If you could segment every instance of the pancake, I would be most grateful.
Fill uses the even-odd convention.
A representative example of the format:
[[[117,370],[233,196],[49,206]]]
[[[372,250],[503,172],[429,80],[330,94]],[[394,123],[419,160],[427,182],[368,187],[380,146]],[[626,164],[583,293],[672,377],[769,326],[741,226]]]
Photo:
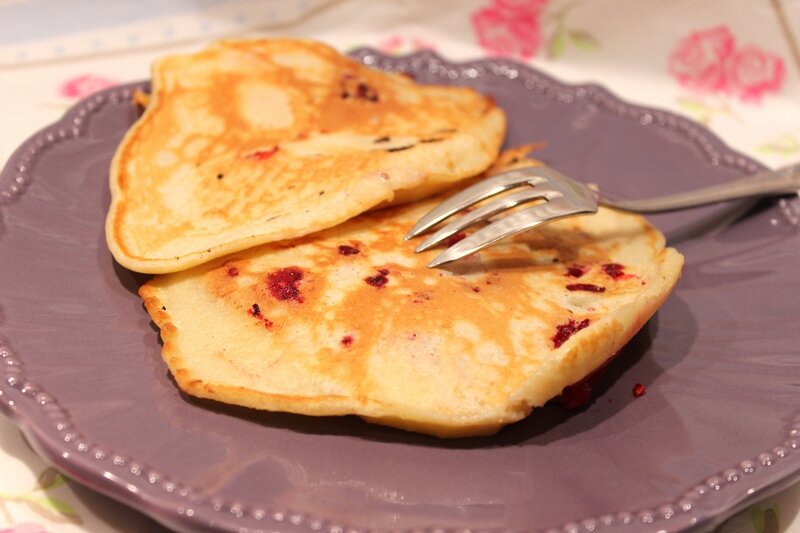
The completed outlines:
[[[147,309],[162,335],[164,359],[180,388],[188,394],[252,408],[319,416],[355,414],[371,422],[444,437],[487,435],[523,417],[606,363],[644,324],[666,299],[679,277],[684,258],[672,248],[665,248],[664,236],[641,217],[602,208],[597,214],[560,220],[498,244],[442,270],[425,268],[438,250],[414,254],[415,241],[404,242],[402,238],[417,219],[443,199],[437,198],[364,214],[337,227],[287,242],[263,245],[182,272],[155,277],[139,290]],[[495,170],[508,169],[521,152],[506,153]]]
[[[106,223],[106,240],[115,259],[128,269],[148,273],[174,272],[258,244],[293,238],[333,226],[375,206],[408,201],[428,195],[485,170],[496,157],[505,133],[505,115],[490,99],[468,88],[419,85],[406,76],[373,70],[343,56],[323,44],[304,40],[222,40],[195,54],[168,56],[153,64],[151,98],[136,100],[147,105],[144,113],[123,138],[110,167],[111,203]]]

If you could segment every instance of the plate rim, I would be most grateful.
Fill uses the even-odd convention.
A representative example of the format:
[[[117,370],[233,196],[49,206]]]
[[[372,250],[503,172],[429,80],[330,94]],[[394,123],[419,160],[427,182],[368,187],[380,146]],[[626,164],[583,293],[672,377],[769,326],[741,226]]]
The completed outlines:
[[[0,336],[0,411],[11,419],[25,434],[37,454],[78,481],[141,512],[177,531],[214,526],[234,530],[241,521],[257,526],[304,528],[310,531],[320,531],[329,520],[310,516],[305,512],[272,512],[252,506],[231,505],[211,499],[197,500],[193,491],[119,454],[112,454],[89,444],[71,425],[68,413],[48,394],[26,379],[23,361],[17,358],[9,346],[9,340]],[[387,55],[370,48],[359,48],[350,52],[350,56],[368,66],[394,72],[413,72],[423,68],[450,80],[469,80],[488,75],[519,81],[525,88],[566,103],[583,98],[590,99],[607,110],[646,126],[669,128],[683,135],[698,147],[712,166],[726,166],[748,174],[767,169],[762,163],[731,148],[706,127],[671,111],[629,103],[597,83],[573,84],[562,82],[530,65],[503,58],[484,58],[455,62],[427,50],[403,56]],[[579,518],[562,526],[560,530],[591,531],[597,529],[633,531],[636,524],[649,528],[660,526],[670,530],[675,526],[696,528],[715,526],[737,510],[800,479],[800,462],[775,474],[777,470],[769,468],[800,446],[800,416],[795,416],[787,425],[785,440],[771,449],[756,454],[757,461],[746,459],[735,466],[697,484],[681,497],[663,504],[654,511],[638,510],[620,512],[613,516]],[[138,81],[97,92],[76,103],[57,121],[30,136],[12,153],[0,174],[0,242],[4,233],[3,209],[24,193],[32,179],[29,171],[39,156],[55,144],[79,138],[84,135],[92,116],[109,105],[128,105],[134,90],[148,87],[148,81]],[[752,481],[763,478],[756,488],[715,506],[709,504],[708,494],[720,494],[745,475]],[[30,410],[43,410],[45,419],[54,423],[42,428],[42,414]],[[781,199],[775,206],[786,213],[788,205]],[[359,530],[358,526],[344,525],[349,530]],[[339,526],[329,526],[331,533]],[[443,528],[444,532],[459,528]]]

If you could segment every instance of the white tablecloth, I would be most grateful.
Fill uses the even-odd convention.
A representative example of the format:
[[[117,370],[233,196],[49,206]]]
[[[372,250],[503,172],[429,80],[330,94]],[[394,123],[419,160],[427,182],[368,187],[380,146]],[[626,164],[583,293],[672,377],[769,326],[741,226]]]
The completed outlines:
[[[598,82],[629,101],[676,111],[704,123],[731,146],[773,167],[800,161],[800,0],[476,0],[462,1],[286,0],[282,1],[148,0],[109,2],[85,0],[0,0],[0,164],[30,135],[59,118],[75,101],[97,89],[148,77],[149,63],[160,54],[195,50],[219,37],[300,36],[322,40],[344,51],[364,45],[397,55],[429,47],[449,59],[458,60],[501,55],[527,62],[567,82]],[[21,533],[91,531],[151,531],[159,526],[144,516],[60,476],[33,454],[12,422],[0,416],[0,533]],[[725,532],[800,532],[800,484],[754,505],[730,519],[721,529]]]

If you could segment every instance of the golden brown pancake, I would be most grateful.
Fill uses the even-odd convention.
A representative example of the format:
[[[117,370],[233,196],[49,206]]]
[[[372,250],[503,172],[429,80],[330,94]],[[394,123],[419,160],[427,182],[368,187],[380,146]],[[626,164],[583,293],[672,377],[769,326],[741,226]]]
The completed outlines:
[[[152,69],[152,93],[143,115],[129,131],[115,154],[110,171],[111,204],[105,229],[108,245],[118,263],[137,272],[160,273],[178,271],[226,254],[261,244],[295,237],[331,227],[377,205],[420,198],[485,170],[496,157],[505,132],[505,116],[492,100],[468,88],[419,85],[407,77],[373,70],[345,57],[325,45],[305,40],[275,40],[221,41],[195,54],[170,56],[156,62]]]
[[[640,329],[666,298],[680,275],[682,255],[665,245],[663,235],[641,217],[605,209],[594,215],[561,220],[495,245],[444,270],[425,268],[437,250],[414,255],[415,242],[403,242],[403,236],[420,216],[443,199],[439,198],[365,214],[336,227],[305,237],[243,251],[183,272],[155,277],[139,290],[149,314],[162,331],[163,357],[181,389],[191,395],[259,409],[315,415],[357,415],[373,422],[444,437],[490,434],[523,417],[602,365]],[[499,168],[520,153],[506,154]]]

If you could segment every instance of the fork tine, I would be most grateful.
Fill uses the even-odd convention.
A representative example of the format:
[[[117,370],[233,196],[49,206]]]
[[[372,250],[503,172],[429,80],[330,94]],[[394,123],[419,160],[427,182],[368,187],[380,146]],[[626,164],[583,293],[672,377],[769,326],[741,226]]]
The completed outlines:
[[[537,167],[526,167],[505,172],[479,182],[462,191],[445,201],[422,217],[411,229],[404,239],[408,240],[424,232],[448,217],[477,202],[524,183],[540,183],[546,180],[532,173]]]
[[[555,199],[561,196],[560,192],[554,189],[537,187],[529,188],[501,197],[482,206],[471,212],[466,213],[461,217],[441,228],[428,238],[414,250],[418,253],[424,251],[438,244],[462,230],[479,222],[519,205],[533,200],[545,198],[549,200]]]
[[[427,265],[432,268],[462,258],[503,239],[565,216],[590,213],[595,211],[577,209],[567,203],[556,200],[547,202],[513,214],[494,222],[455,244],[440,254]]]

